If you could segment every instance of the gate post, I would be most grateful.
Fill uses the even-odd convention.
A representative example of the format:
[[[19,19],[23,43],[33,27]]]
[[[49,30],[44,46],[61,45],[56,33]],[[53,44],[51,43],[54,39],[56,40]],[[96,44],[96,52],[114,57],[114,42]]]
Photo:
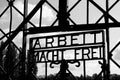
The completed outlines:
[[[69,25],[69,21],[66,19],[69,17],[69,13],[67,11],[67,6],[68,8],[67,4],[67,0],[59,0],[59,12],[57,16],[59,21],[58,25],[60,26],[58,27],[64,27],[64,28],[68,26]]]

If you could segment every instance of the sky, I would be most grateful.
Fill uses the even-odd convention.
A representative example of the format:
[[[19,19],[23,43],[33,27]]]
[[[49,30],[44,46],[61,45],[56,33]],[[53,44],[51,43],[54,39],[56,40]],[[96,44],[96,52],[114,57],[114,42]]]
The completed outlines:
[[[77,5],[75,9],[74,9],[69,13],[71,14],[70,17],[78,24],[86,24],[86,0],[81,0],[81,2]],[[42,24],[42,26],[49,26],[56,18],[56,13],[51,7],[46,4],[44,4],[43,7]],[[109,34],[110,40],[110,50],[117,44],[120,39],[119,34],[120,36],[120,28],[111,28],[110,31],[110,36]],[[9,30],[10,14],[9,8],[5,13],[0,19],[0,27],[6,34]],[[90,6],[89,23],[95,23],[95,21],[99,19],[102,15],[102,13],[95,7],[90,3]],[[98,65],[98,61],[91,61],[87,62],[87,74],[89,75],[93,75],[91,74],[96,73],[100,72],[101,69],[99,63]],[[13,10],[13,17],[12,30],[15,30],[20,23],[21,23],[23,19],[21,15],[14,9]],[[120,19],[120,5],[120,1],[109,13],[115,18],[119,21]],[[75,76],[76,75],[80,76],[79,74],[83,73],[82,69],[84,67],[76,68],[74,64],[70,64],[70,68],[71,72],[73,72]],[[28,13],[32,12],[31,11],[35,6],[38,2],[40,0],[28,0]],[[14,6],[20,11],[23,13],[23,4],[24,0],[15,0]],[[14,41],[17,46],[21,47],[22,45],[22,33],[19,33],[13,41]],[[113,57],[119,64],[120,62],[120,47],[119,47],[112,53],[114,53]],[[41,11],[38,11],[30,21],[37,26],[39,25],[39,12]],[[6,8],[8,4],[6,0],[1,0],[0,3],[0,14]],[[120,70],[111,62],[111,73],[119,73]],[[41,70],[41,68],[43,68],[46,66],[43,64],[38,64],[38,75],[43,75],[45,74],[40,74],[44,72],[44,69]],[[51,74],[59,71],[59,65],[55,67],[57,68],[51,69],[48,66],[48,74]],[[105,10],[105,0],[93,0],[96,2]],[[48,0],[58,11],[58,1],[60,0]],[[67,8],[70,9],[77,0],[69,0],[68,3],[69,7]],[[110,5],[108,6],[110,6],[117,0],[109,0]],[[48,33],[49,34],[39,34],[33,36],[39,36],[50,35],[52,35]],[[4,35],[1,32],[0,31],[0,37]],[[99,22],[102,23],[104,22],[104,19],[103,19]],[[29,25],[28,23],[28,27],[31,27],[30,23]],[[34,37],[32,36],[29,36],[28,39],[28,41],[30,37]],[[110,22],[112,22],[111,19]],[[72,24],[71,22],[70,24]],[[55,32],[54,34],[56,34]],[[82,65],[82,62],[81,63]]]

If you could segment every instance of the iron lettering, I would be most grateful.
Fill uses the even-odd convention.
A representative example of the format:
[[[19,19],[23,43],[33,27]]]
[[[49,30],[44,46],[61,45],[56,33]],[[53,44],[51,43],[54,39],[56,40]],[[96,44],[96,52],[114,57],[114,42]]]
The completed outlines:
[[[84,60],[99,59],[103,58],[104,41],[103,40],[105,39],[102,39],[103,31],[92,31],[90,32],[78,32],[67,34],[60,34],[56,35],[48,36],[33,38],[31,40],[31,49],[32,49],[34,53],[36,58],[36,62],[53,61],[57,61],[65,59],[72,60]],[[101,35],[99,37],[99,41],[98,39],[97,41],[98,37],[97,35]],[[71,54],[71,56],[66,56],[69,54]]]
[[[36,58],[36,62],[40,62],[51,61],[59,61],[64,59],[71,60],[85,60],[98,59],[102,59],[103,57],[102,53],[104,53],[102,51],[103,47],[99,47],[101,46],[97,47],[85,48],[81,48],[71,49],[71,51],[67,50],[58,50],[44,51],[36,51],[35,54]],[[69,53],[70,52],[72,53]]]

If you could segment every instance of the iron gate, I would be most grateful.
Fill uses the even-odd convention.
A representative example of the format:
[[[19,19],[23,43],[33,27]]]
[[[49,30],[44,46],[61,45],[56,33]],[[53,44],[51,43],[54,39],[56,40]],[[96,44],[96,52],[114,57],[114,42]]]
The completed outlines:
[[[68,62],[69,63],[74,64],[72,63],[77,63],[76,67],[81,67],[80,65],[82,60],[83,64],[83,67],[84,77],[86,77],[86,61],[99,60],[98,62],[101,66],[101,70],[100,75],[103,74],[103,78],[106,74],[106,68],[105,70],[106,64],[106,57],[107,55],[105,51],[105,43],[106,45],[105,38],[104,34],[105,36],[104,30],[96,30],[92,31],[86,31],[78,32],[66,33],[62,34],[60,33],[56,35],[51,35],[47,36],[37,37],[30,38],[30,43],[29,56],[31,56],[31,58],[29,60],[35,63],[45,63],[45,75],[47,79],[48,73],[47,75],[48,71],[47,67],[50,66],[51,68],[55,68],[51,65],[56,64],[56,65],[60,64],[60,70],[56,76],[55,78],[56,80],[58,76],[64,78],[68,75],[70,74],[72,75],[74,79],[77,79],[73,76],[72,72],[70,72],[69,68],[70,64],[68,66]],[[72,58],[65,58],[66,55],[68,55],[71,54],[72,56]],[[49,65],[47,64],[50,63]],[[66,54],[67,53],[69,54]]]
[[[100,65],[101,63],[101,69],[102,67],[100,74],[97,76],[99,76],[103,73],[104,78],[105,80],[107,79],[109,80],[110,72],[110,61],[112,61],[116,66],[120,68],[119,64],[114,60],[112,56],[112,52],[119,46],[120,42],[117,43],[114,48],[110,51],[109,45],[110,47],[109,30],[111,28],[118,27],[120,26],[119,21],[116,17],[115,19],[111,13],[110,15],[110,11],[119,3],[119,0],[114,1],[116,2],[111,2],[114,4],[109,5],[109,0],[105,0],[105,9],[98,4],[100,3],[97,3],[97,0],[86,0],[84,3],[83,0],[76,0],[76,1],[69,9],[68,0],[59,0],[58,3],[58,8],[57,10],[51,2],[50,4],[50,0],[40,0],[34,8],[30,13],[28,16],[28,4],[29,0],[24,0],[24,12],[22,12],[13,4],[18,0],[6,0],[7,4],[8,3],[6,8],[0,14],[0,20],[2,16],[5,15],[6,11],[10,8],[10,18],[9,32],[7,33],[2,29],[0,29],[1,34],[3,34],[3,35],[0,39],[1,42],[4,38],[7,38],[4,43],[0,48],[0,53],[11,43],[13,44],[22,55],[20,61],[12,68],[10,73],[6,72],[2,66],[0,66],[1,71],[2,71],[8,79],[16,67],[20,64],[22,65],[22,74],[23,78],[25,77],[27,70],[29,71],[28,67],[25,66],[28,65],[28,66],[37,62],[44,63],[48,66],[47,63],[49,63],[52,65],[49,66],[53,67],[52,64],[61,64],[64,63],[67,65],[69,63],[78,63],[77,68],[81,67],[79,63],[83,62],[84,70],[83,68],[84,74],[85,77],[86,73],[86,62],[89,60],[95,59],[95,60],[100,59],[103,60],[98,62]],[[82,58],[78,58],[79,54],[75,52],[74,57],[74,58],[67,60],[69,59],[65,59],[64,61],[64,57],[61,59],[59,59],[58,55],[52,54],[57,58],[50,60],[44,55],[45,54],[40,52],[41,51],[41,47],[44,52],[44,50],[49,52],[51,51],[46,49],[46,48],[50,48],[52,49],[51,52],[55,52],[54,51],[54,49],[58,52],[56,53],[60,52],[63,53],[65,49],[66,50],[71,50],[71,49],[76,51],[77,49],[81,49],[83,52],[84,54],[84,50],[85,50],[89,51],[85,54],[81,56],[83,56]],[[43,37],[44,38],[48,38],[48,39],[47,39],[50,46],[46,45],[48,47],[42,47],[41,46],[39,42],[39,39],[42,38],[42,37],[33,38],[30,39],[30,47],[31,45],[29,52],[30,52],[28,56],[29,59],[26,58],[27,52],[26,54],[27,44],[27,36],[31,34],[51,32],[63,32],[65,31],[66,33],[62,35],[63,34],[58,35],[48,36]],[[48,5],[56,14],[56,18],[52,23],[52,24],[45,27],[42,26],[42,20],[43,22],[42,15],[42,9],[44,4]],[[86,13],[85,15],[86,17],[81,16],[79,17],[86,18],[85,21],[86,22],[82,21],[86,24],[78,24],[82,22],[79,22],[71,18],[72,11],[82,2],[85,4],[86,4]],[[85,40],[84,40],[82,44],[76,44],[74,36],[79,34],[80,35],[85,35],[90,33],[94,35],[94,38],[93,43],[88,44],[87,45]],[[17,26],[15,30],[13,28],[12,30],[13,14],[13,9],[20,14],[23,19],[21,23]],[[97,20],[96,19],[94,23],[90,17],[90,10],[92,4],[96,9],[102,13],[101,17]],[[19,32],[23,32],[22,38],[23,38],[22,46],[22,50],[18,48],[18,46],[14,43],[13,39],[17,36]],[[39,23],[39,27],[34,25],[34,23],[30,21],[31,19],[40,8],[40,15],[39,19],[40,19]],[[103,55],[100,55],[99,58],[95,56],[94,49],[98,49],[101,50],[102,48]],[[96,35],[100,32],[105,35],[102,35],[102,40],[104,40],[100,43],[97,43],[98,39],[97,41]],[[66,36],[72,36],[72,43],[69,43],[64,40],[66,40]],[[57,45],[53,45],[53,41],[53,37],[57,37],[59,40]],[[32,46],[34,38],[36,41],[35,46],[36,44],[39,48],[40,46],[40,51],[36,51],[36,45],[34,48],[33,45]],[[75,32],[71,34],[65,34],[68,32],[72,31],[84,31],[82,32]],[[65,69],[68,73],[72,74],[67,67]],[[28,27],[28,25],[25,24],[28,23],[32,25]],[[99,22],[103,19],[104,19],[103,23]],[[93,53],[90,57],[89,54],[91,54],[91,50]],[[46,68],[46,77],[47,75],[47,67]],[[52,42],[49,42],[49,39],[50,37],[50,39]],[[85,36],[83,36],[83,39],[86,39],[85,38]],[[57,23],[58,20],[58,25],[56,25]],[[39,55],[42,54],[42,56]],[[85,55],[86,59],[84,57]],[[61,48],[63,49],[58,49]]]

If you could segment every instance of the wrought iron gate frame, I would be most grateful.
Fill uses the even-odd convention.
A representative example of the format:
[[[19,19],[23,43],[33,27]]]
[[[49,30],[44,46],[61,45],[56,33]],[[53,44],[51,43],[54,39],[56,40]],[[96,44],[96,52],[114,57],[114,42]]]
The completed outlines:
[[[109,29],[113,27],[119,27],[120,25],[118,21],[109,14],[109,12],[119,1],[120,0],[116,0],[111,7],[107,7],[109,6],[108,1],[109,0],[106,0],[106,11],[99,6],[95,1],[91,0],[87,0],[87,24],[84,25],[84,24],[80,26],[85,26],[81,28],[82,30],[91,29],[89,28],[94,29],[104,29],[106,30],[107,46],[108,46],[107,48],[107,52],[108,56],[107,60],[106,64],[107,62],[108,73],[107,71],[108,75],[107,76],[108,80],[109,80],[110,72],[109,74],[110,70],[109,72],[110,68],[109,70],[110,66],[110,60],[118,66],[116,67],[119,67],[120,69],[120,65],[117,63],[115,61],[112,57],[112,53],[115,49],[116,48],[119,46],[120,42],[118,42],[114,48],[110,51],[109,46]],[[8,38],[0,49],[0,52],[2,52],[8,44],[12,42],[12,44],[14,44],[14,45],[18,50],[21,54],[23,52],[16,46],[13,41],[12,41],[19,32],[23,31],[22,29],[27,22],[29,22],[32,26],[36,27],[35,26],[32,22],[29,21],[34,15],[38,10],[38,9],[42,7],[42,6],[45,2],[51,6],[53,10],[55,10],[58,14],[58,11],[46,0],[41,0],[31,12],[28,16],[25,17],[22,23],[18,26],[16,30],[11,32],[11,28],[10,31],[10,32],[6,34],[0,29],[0,30],[4,35],[4,36],[0,38],[1,41],[4,37],[7,37]],[[103,17],[102,15],[95,24],[89,24],[89,3],[91,3],[98,9],[103,13]],[[10,6],[11,11],[12,11],[11,7],[12,7],[20,14],[24,17],[24,14],[23,14],[15,7],[13,3],[14,3],[15,0],[7,0],[8,4],[8,5],[4,11],[0,14],[0,16],[1,18],[8,9]],[[69,14],[75,7],[76,6],[77,6],[81,0],[78,0],[75,4],[68,12]],[[103,24],[98,24],[99,22],[104,16],[105,18],[105,23]],[[69,17],[68,17],[71,22],[78,27],[76,23]],[[55,24],[58,19],[58,18],[53,22],[52,27]],[[109,23],[108,20],[109,19],[110,19],[114,22],[113,23]],[[30,31],[30,35],[31,34],[33,33],[35,32],[33,32],[31,33],[31,29],[28,29],[28,31]],[[17,65],[15,65],[14,70],[15,68],[15,67],[22,61],[19,61]],[[48,30],[47,28],[48,32],[50,32],[49,29],[48,27]],[[94,26],[99,26],[99,28],[98,28]],[[60,31],[58,28],[57,31]],[[9,14],[12,15],[12,13]],[[44,28],[42,29],[47,29],[45,28]],[[8,36],[9,35],[11,36]]]

